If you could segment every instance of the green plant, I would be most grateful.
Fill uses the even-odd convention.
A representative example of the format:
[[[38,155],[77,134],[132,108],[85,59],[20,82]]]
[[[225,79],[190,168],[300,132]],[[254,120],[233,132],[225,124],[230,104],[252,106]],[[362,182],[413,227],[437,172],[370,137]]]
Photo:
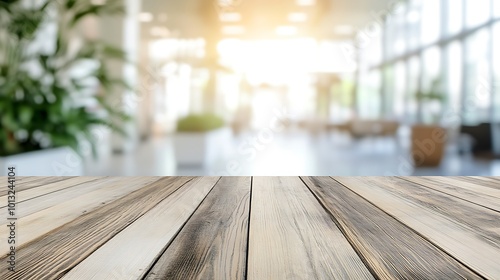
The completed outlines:
[[[421,114],[420,119],[424,122],[430,122],[435,124],[439,122],[442,112],[442,108],[446,100],[446,94],[441,91],[442,85],[442,78],[435,78],[432,82],[427,92],[421,89],[416,92],[415,97],[417,101],[420,105],[421,111],[420,109]],[[423,109],[427,109],[424,116],[422,116]]]
[[[126,54],[120,49],[98,40],[86,39],[78,35],[78,25],[86,17],[92,15],[109,15],[122,13],[123,9],[117,0],[108,0],[104,5],[95,5],[89,0],[47,0],[39,7],[27,7],[18,0],[0,0],[0,156],[4,156],[53,147],[69,146],[78,152],[82,140],[90,141],[95,156],[95,140],[91,133],[95,127],[105,126],[115,131],[123,133],[115,120],[129,118],[112,100],[111,92],[117,87],[128,87],[122,79],[113,77],[108,69],[108,64],[113,60],[126,60]],[[35,47],[40,36],[45,43],[50,40],[53,45],[52,50],[37,50]],[[85,67],[90,70],[82,76],[75,77],[71,74],[74,69],[82,69],[84,64],[93,66]],[[57,36],[43,36],[48,25],[57,26]],[[79,48],[69,48],[75,37],[82,41]]]
[[[214,130],[222,127],[226,124],[223,119],[216,115],[207,113],[207,114],[192,115],[179,119],[177,123],[177,132],[204,132]]]

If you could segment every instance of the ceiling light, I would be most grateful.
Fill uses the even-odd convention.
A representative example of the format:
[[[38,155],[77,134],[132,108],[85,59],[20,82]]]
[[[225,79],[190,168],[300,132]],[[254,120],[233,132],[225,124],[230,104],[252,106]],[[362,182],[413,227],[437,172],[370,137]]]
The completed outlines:
[[[143,13],[139,13],[138,18],[140,22],[149,22],[153,21],[153,15],[151,13],[145,12],[141,12]]]
[[[294,22],[303,22],[307,21],[308,17],[309,16],[305,13],[295,12],[297,13],[290,13],[288,16],[289,21]]]
[[[341,35],[349,35],[353,34],[354,30],[354,28],[350,25],[339,25],[335,27],[334,30],[335,33]]]
[[[296,35],[297,33],[297,28],[294,26],[280,26],[276,28],[276,34],[282,36],[289,36]]]
[[[229,26],[223,26],[222,31],[223,34],[226,35],[240,35],[244,33],[245,32],[245,28],[243,26],[237,25],[231,25]]]
[[[237,22],[241,20],[241,14],[233,12],[231,13],[221,13],[219,17],[222,22]]]
[[[296,0],[296,4],[299,6],[312,6],[316,4],[316,1],[314,0]]]

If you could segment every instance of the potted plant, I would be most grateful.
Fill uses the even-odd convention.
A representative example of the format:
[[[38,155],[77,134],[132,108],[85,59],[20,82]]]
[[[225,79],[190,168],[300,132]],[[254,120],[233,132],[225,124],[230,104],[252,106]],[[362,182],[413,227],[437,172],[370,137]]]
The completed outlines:
[[[442,106],[445,100],[445,94],[440,92],[441,79],[437,79],[432,82],[430,89],[427,92],[420,90],[416,93],[416,98],[419,103],[421,109],[428,109],[424,112],[421,110],[419,116],[421,123],[413,125],[411,131],[411,153],[415,166],[420,167],[435,167],[440,165],[445,151],[447,134],[447,130],[440,125],[440,121]]]
[[[203,166],[213,161],[220,154],[220,148],[222,147],[230,132],[226,126],[224,120],[215,114],[206,113],[204,114],[197,114],[189,115],[178,120],[177,125],[177,131],[174,138],[174,145],[176,158],[178,165],[186,165]]]
[[[75,159],[69,159],[76,153],[82,154],[81,143],[90,143],[95,156],[96,146],[92,132],[97,127],[104,126],[116,131],[122,131],[113,120],[129,118],[111,100],[109,93],[117,86],[126,86],[123,80],[111,76],[108,65],[113,59],[124,60],[126,55],[123,51],[98,40],[82,38],[78,33],[82,20],[91,15],[116,14],[124,11],[117,1],[110,0],[100,6],[89,1],[61,0],[47,0],[39,6],[27,6],[25,1],[11,0],[0,0],[0,169],[0,175],[6,172],[6,166],[17,165],[20,175],[82,175],[82,165],[70,164],[70,169],[65,173],[60,173],[55,169]]]

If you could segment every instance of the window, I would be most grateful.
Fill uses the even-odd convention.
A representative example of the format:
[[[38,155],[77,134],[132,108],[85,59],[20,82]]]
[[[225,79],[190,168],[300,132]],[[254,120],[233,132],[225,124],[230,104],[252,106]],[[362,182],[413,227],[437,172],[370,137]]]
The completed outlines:
[[[493,107],[492,109],[494,121],[500,122],[500,23],[496,23],[493,28],[493,44],[494,42],[493,48],[494,52],[493,53],[493,62],[494,80],[495,78],[493,89]]]
[[[476,124],[482,122],[489,121],[490,104],[491,100],[490,95],[490,66],[489,47],[490,41],[489,34],[489,30],[485,29],[477,32],[466,40],[466,45],[467,49],[466,54],[466,59],[465,80],[466,84],[465,93],[465,97],[463,106],[464,112],[463,111],[464,123],[469,124]]]
[[[462,58],[462,45],[457,41],[451,43],[448,47],[448,77],[446,78],[447,82],[448,95],[447,98],[447,107],[454,112],[459,112],[461,104],[462,80],[462,67],[463,63]]]
[[[417,113],[418,107],[416,99],[416,93],[419,89],[419,84],[421,79],[420,74],[420,57],[415,56],[408,59],[408,84],[406,97],[407,101],[407,108],[406,117],[409,123],[414,123],[418,121],[417,117]]]
[[[393,108],[392,112],[393,112],[392,116],[400,120],[404,116],[406,109],[405,98],[407,90],[406,62],[400,62],[395,65],[394,82],[394,97],[392,104]]]
[[[466,27],[474,27],[486,22],[490,19],[491,11],[490,3],[491,5],[491,0],[466,0]]]
[[[408,7],[406,15],[406,22],[407,28],[406,32],[407,40],[407,45],[408,49],[414,49],[420,46],[420,33],[421,11],[421,7],[419,2],[412,2]]]
[[[434,42],[438,40],[440,36],[440,30],[441,23],[440,18],[440,1],[434,0],[423,0],[422,3],[421,29],[421,41],[423,45],[426,45]]]
[[[448,18],[447,35],[453,35],[458,33],[462,31],[463,25],[463,1],[459,0],[460,1],[454,0],[447,0]]]

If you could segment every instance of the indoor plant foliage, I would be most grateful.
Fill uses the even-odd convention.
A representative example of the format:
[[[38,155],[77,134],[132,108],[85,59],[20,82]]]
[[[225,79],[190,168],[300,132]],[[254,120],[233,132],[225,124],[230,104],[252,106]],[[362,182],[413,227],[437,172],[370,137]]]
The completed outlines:
[[[125,60],[125,53],[119,49],[105,44],[101,41],[85,39],[78,35],[79,23],[88,16],[121,13],[122,9],[116,2],[111,0],[102,5],[95,5],[89,0],[48,0],[35,7],[18,0],[0,0],[0,157],[57,147],[71,147],[77,152],[83,140],[90,141],[95,152],[92,131],[96,126],[105,126],[117,131],[122,131],[113,120],[127,117],[111,100],[109,94],[115,86],[127,86],[124,82],[111,76],[106,65],[114,59]],[[76,38],[80,40],[79,44],[75,44]]]

